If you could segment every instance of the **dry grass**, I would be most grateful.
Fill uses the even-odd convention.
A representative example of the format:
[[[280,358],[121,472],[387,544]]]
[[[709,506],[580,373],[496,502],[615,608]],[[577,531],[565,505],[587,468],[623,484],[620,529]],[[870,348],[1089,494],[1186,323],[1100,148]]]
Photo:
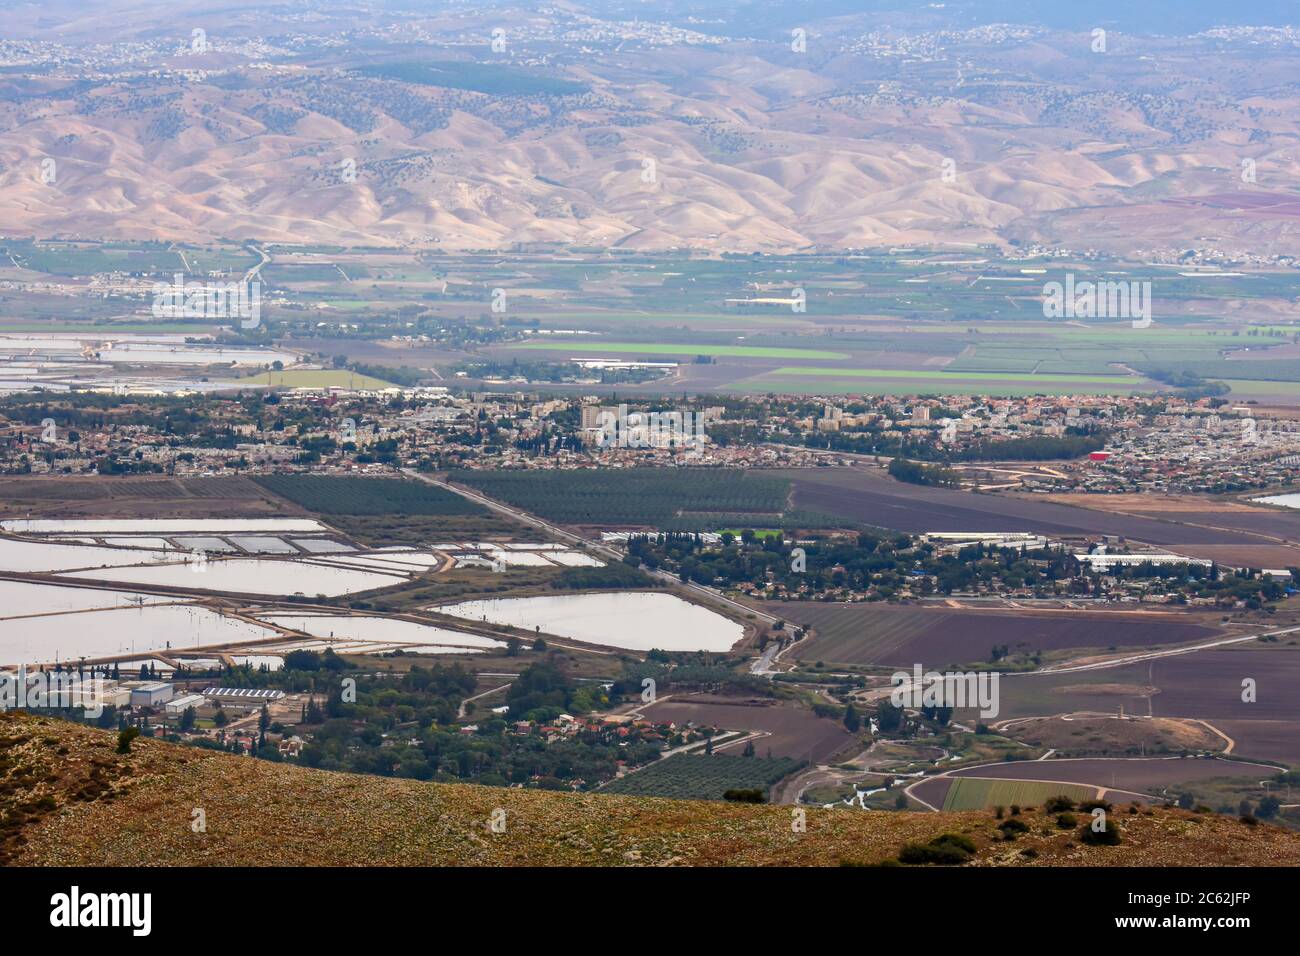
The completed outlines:
[[[1002,842],[991,813],[898,813],[808,809],[806,833],[791,832],[792,808],[503,789],[454,784],[435,784],[316,771],[138,739],[129,755],[116,755],[114,734],[57,721],[11,713],[0,717],[2,859],[17,865],[812,865],[871,864],[893,860],[907,842],[925,842],[944,832],[964,833],[978,846],[972,865],[1068,864],[1073,865],[1300,865],[1300,835],[1270,826],[1247,827],[1232,819],[1165,809],[1131,815],[1119,812],[1125,840],[1120,847],[1084,847],[1039,811],[1025,811],[1030,831],[1014,842]],[[491,833],[488,820],[497,808],[506,811],[505,833]],[[195,833],[191,827],[195,807],[206,813],[206,833]]]
[[[1117,720],[1114,715],[1099,715],[1092,717],[1076,716],[1067,721],[1057,717],[1043,717],[1019,722],[1005,731],[1007,735],[1035,747],[1054,749],[1063,754],[1124,754],[1196,751],[1221,751],[1227,745],[1222,738],[1195,721],[1173,718],[1155,718],[1140,720]]]

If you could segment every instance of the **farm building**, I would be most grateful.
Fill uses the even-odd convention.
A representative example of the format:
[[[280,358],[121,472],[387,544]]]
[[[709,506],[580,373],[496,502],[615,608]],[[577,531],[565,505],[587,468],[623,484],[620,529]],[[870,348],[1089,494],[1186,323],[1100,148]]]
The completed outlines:
[[[90,696],[96,706],[125,708],[130,706],[132,689],[118,685],[116,681],[106,680],[96,682],[92,681],[89,686]]]
[[[1008,548],[1020,550],[1035,550],[1047,547],[1049,542],[1045,536],[1024,532],[982,533],[936,532],[922,535],[922,540],[938,546],[937,550],[941,554],[955,553],[972,544],[981,544],[996,548]]]
[[[171,683],[159,682],[151,682],[131,688],[130,703],[132,707],[156,707],[172,699],[174,692],[174,687]]]
[[[181,716],[187,709],[193,707],[196,711],[208,704],[206,698],[198,694],[189,694],[166,702],[165,711],[167,715]]]
[[[1213,563],[1210,559],[1193,558],[1169,553],[1152,553],[1118,554],[1097,553],[1083,554],[1077,553],[1072,556],[1081,565],[1086,565],[1093,571],[1104,573],[1116,567],[1137,567],[1145,564],[1158,565],[1191,565],[1205,567],[1211,567]]]
[[[264,689],[209,687],[202,691],[202,695],[209,703],[253,709],[274,702],[285,696],[280,690]]]

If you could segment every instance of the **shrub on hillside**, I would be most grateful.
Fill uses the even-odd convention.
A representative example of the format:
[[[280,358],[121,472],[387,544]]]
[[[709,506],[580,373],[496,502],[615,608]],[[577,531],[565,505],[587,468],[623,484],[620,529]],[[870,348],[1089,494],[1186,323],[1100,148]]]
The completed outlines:
[[[924,844],[910,843],[905,845],[899,853],[899,860],[903,863],[915,865],[931,864],[946,865],[954,865],[967,862],[974,854],[976,848],[974,843],[968,838],[957,834],[945,833]]]

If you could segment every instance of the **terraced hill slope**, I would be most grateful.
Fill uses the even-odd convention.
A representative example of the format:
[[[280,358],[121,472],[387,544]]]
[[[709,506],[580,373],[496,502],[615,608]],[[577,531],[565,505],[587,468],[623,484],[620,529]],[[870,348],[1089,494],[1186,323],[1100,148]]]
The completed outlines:
[[[9,865],[866,865],[896,860],[907,843],[926,843],[944,833],[964,835],[976,848],[967,865],[1300,865],[1300,834],[1261,824],[1252,827],[1226,817],[1158,808],[1149,813],[1117,808],[1123,841],[1115,847],[1083,846],[1075,830],[1062,830],[1040,809],[1021,814],[1029,831],[1008,842],[988,813],[895,813],[808,809],[805,833],[791,832],[792,808],[519,790],[398,780],[318,771],[141,739],[119,756],[114,734],[47,718],[11,713],[0,716],[0,860]],[[489,823],[496,811],[504,811],[504,832],[493,832]]]

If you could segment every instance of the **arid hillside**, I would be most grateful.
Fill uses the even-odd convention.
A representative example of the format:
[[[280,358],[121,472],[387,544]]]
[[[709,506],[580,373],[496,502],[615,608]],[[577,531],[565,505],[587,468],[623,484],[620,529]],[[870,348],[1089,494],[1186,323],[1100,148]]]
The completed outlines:
[[[276,7],[218,4],[178,14],[169,7],[80,14],[13,23],[15,41],[0,47],[0,216],[5,235],[181,240],[218,238],[495,250],[524,244],[722,251],[836,249],[934,244],[1061,247],[1172,256],[1194,243],[1264,256],[1292,253],[1296,234],[1297,115],[1289,33],[1259,28],[1158,37],[1115,33],[1100,43],[1086,31],[998,23],[961,29],[856,15],[750,30],[673,19],[619,20],[575,8],[380,14],[362,30],[344,15],[304,19]]]
[[[954,834],[965,865],[1163,866],[1300,864],[1300,834],[1263,824],[1249,825],[1229,817],[1160,808],[1149,811],[1114,807],[1121,835],[1117,846],[1082,845],[1079,830],[1038,808],[1023,810],[1012,828],[988,813],[906,813],[808,809],[805,832],[792,832],[792,807],[664,800],[436,784],[302,769],[149,740],[136,740],[127,755],[116,754],[116,734],[51,719],[12,713],[0,716],[0,858],[6,865],[477,865],[727,865],[872,865],[916,858],[904,848]]]

